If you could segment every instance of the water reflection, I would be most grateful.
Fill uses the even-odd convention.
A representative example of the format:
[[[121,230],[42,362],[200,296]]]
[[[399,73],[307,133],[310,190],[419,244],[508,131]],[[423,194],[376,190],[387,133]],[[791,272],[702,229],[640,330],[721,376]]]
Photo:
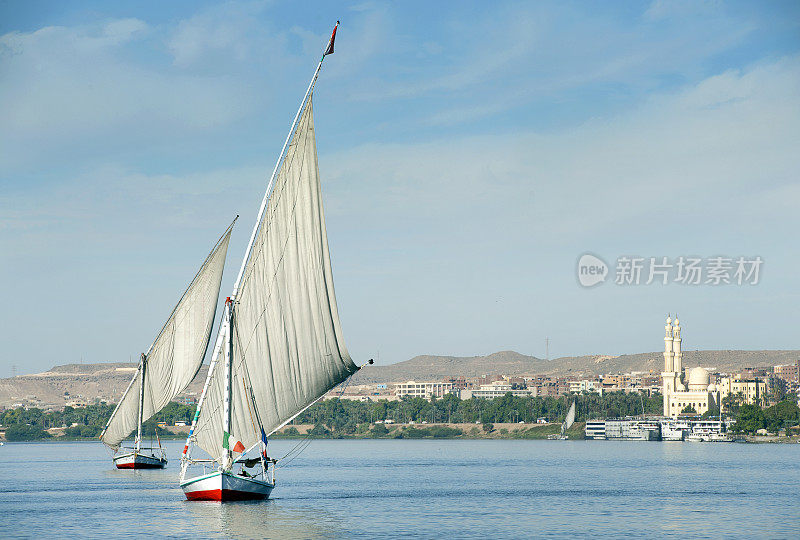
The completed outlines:
[[[199,531],[219,531],[224,537],[239,538],[278,538],[294,539],[325,538],[333,536],[342,536],[342,527],[340,517],[322,509],[295,506],[287,504],[280,499],[270,499],[265,501],[225,503],[209,502],[186,502],[186,508],[191,517],[188,522],[196,523]]]

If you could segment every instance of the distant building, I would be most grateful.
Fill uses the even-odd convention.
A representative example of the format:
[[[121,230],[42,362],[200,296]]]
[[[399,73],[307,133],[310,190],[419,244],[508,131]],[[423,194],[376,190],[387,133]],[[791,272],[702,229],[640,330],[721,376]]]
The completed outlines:
[[[405,383],[398,383],[395,388],[395,395],[398,397],[410,396],[411,397],[421,397],[425,399],[429,399],[434,396],[439,398],[453,391],[453,385],[449,382],[421,382],[409,381]]]
[[[649,374],[641,377],[641,385],[644,387],[655,387],[660,388],[661,384],[661,379],[660,375],[656,374]]]
[[[367,402],[371,402],[370,396],[366,395],[352,394],[345,394],[339,395],[331,396],[331,399],[337,399],[350,401]]]
[[[585,392],[597,392],[600,385],[599,381],[593,380],[580,380],[576,381],[569,381],[569,392],[573,393],[578,394]]]
[[[746,367],[741,370],[740,374],[747,378],[766,378],[773,375],[774,369],[772,366],[762,366],[760,367]]]
[[[195,405],[197,402],[197,398],[192,396],[188,396],[184,395],[185,396],[180,396],[176,397],[174,401],[180,404],[188,406]]]
[[[84,399],[75,399],[66,402],[65,405],[66,406],[74,408],[78,408],[85,407],[89,405],[88,401]]]
[[[612,375],[608,374],[602,376],[601,381],[601,386],[603,390],[610,391],[616,391],[624,389],[625,379],[623,375]]]
[[[767,383],[763,380],[756,378],[748,378],[740,374],[732,377],[724,377],[719,380],[718,385],[720,392],[720,399],[723,400],[731,394],[736,395],[741,394],[745,404],[753,404],[762,405],[767,392]]]
[[[464,376],[456,378],[450,378],[449,381],[452,385],[455,390],[463,390],[467,388],[468,384]]]
[[[537,394],[533,394],[531,389],[527,389],[515,388],[510,382],[504,381],[496,381],[489,384],[482,385],[477,389],[473,389],[471,393],[472,397],[487,399],[493,399],[497,397],[501,397],[509,393],[514,396],[521,397],[529,397]]]
[[[681,331],[679,321],[676,316],[674,327],[671,319],[668,315],[665,328],[664,370],[662,374],[663,416],[676,418],[684,408],[689,407],[693,408],[697,414],[703,414],[712,407],[718,407],[720,402],[720,394],[716,385],[711,384],[709,372],[701,367],[695,367],[690,371],[687,384],[682,364]]]
[[[500,381],[504,380],[503,375],[485,375],[480,377],[475,380],[475,385],[478,386],[489,384],[496,381]]]
[[[800,383],[800,359],[798,363],[792,364],[774,366],[774,373],[776,377],[790,383]]]

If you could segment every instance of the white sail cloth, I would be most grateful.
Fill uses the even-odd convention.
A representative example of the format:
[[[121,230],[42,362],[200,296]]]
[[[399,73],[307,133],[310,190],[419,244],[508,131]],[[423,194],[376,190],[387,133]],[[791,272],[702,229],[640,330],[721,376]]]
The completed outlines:
[[[262,427],[267,435],[357,370],[345,347],[335,297],[321,192],[314,131],[312,100],[310,96],[278,174],[233,306],[233,356],[232,361],[231,436],[249,448],[260,440]],[[195,442],[216,460],[222,462],[224,426],[224,367],[220,361],[213,371],[195,430]]]
[[[174,397],[185,389],[199,370],[206,352],[213,325],[224,266],[231,231],[230,227],[217,243],[171,314],[152,346],[146,358],[143,411],[142,420],[146,421],[170,402]],[[142,369],[140,368],[112,415],[101,439],[107,445],[117,447],[132,431],[137,430]]]
[[[576,406],[574,400],[566,416],[565,420],[562,425],[562,434],[572,426],[575,420]]]

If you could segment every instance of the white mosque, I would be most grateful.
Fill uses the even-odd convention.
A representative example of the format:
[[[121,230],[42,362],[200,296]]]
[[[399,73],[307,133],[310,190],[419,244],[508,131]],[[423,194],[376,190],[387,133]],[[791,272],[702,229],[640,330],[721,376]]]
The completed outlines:
[[[710,384],[710,376],[708,371],[701,367],[694,367],[689,373],[687,384],[682,364],[681,333],[680,323],[676,315],[674,323],[669,315],[666,321],[664,359],[665,365],[662,377],[664,404],[664,416],[675,418],[685,407],[690,406],[699,414],[706,412],[711,407],[718,408],[720,403],[720,393],[716,385]]]

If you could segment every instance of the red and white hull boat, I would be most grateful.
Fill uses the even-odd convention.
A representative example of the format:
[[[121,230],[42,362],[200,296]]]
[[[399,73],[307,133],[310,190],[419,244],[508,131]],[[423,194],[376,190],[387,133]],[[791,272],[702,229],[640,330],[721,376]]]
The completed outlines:
[[[267,457],[267,439],[360,369],[352,360],[344,344],[334,292],[330,256],[322,202],[313,115],[312,94],[325,57],[333,53],[337,22],[293,121],[270,178],[231,296],[227,298],[206,378],[182,456],[180,485],[189,500],[229,501],[266,499],[275,487],[275,460]],[[185,475],[189,466],[202,463],[219,470],[189,479]],[[190,446],[202,449],[211,459],[191,459]],[[244,456],[258,448],[260,457],[248,459]]]
[[[216,471],[209,474],[193,478],[181,483],[182,488],[188,500],[225,501],[254,500],[261,500],[269,497],[274,485],[270,482],[253,477],[245,477],[226,471]]]
[[[164,469],[168,461],[164,458],[153,455],[146,455],[136,452],[118,455],[113,458],[114,463],[118,469]]]

